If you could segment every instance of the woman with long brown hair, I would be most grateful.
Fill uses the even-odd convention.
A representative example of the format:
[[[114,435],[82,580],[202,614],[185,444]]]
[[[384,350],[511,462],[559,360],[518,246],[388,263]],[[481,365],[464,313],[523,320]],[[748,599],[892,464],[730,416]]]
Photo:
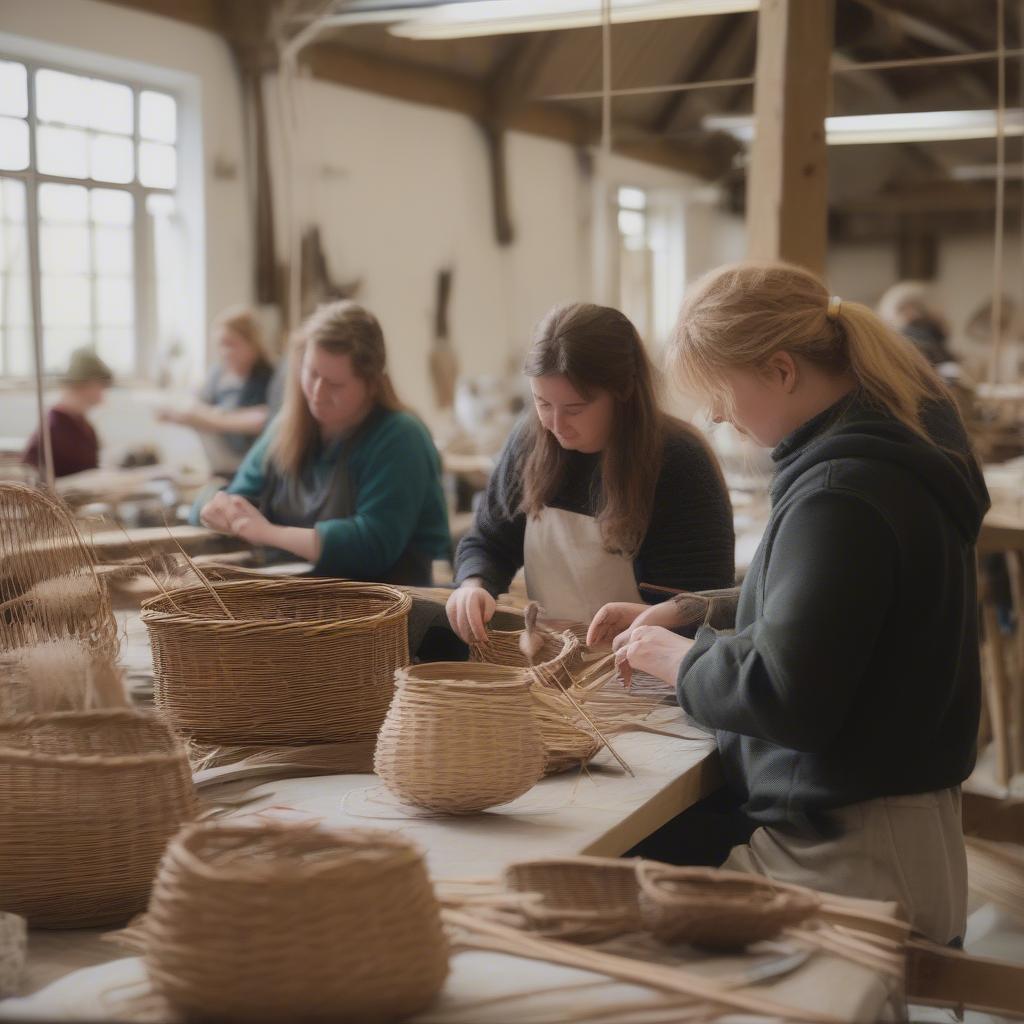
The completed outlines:
[[[204,524],[257,545],[289,553],[314,564],[316,574],[429,586],[433,560],[449,557],[450,545],[446,507],[440,481],[440,460],[424,424],[401,405],[387,372],[384,336],[375,316],[351,300],[321,306],[298,330],[293,343],[285,406],[250,452],[229,487],[204,505],[198,517]]]
[[[781,264],[742,264],[715,271],[698,284],[682,308],[672,353],[681,380],[710,404],[715,420],[727,420],[771,451],[776,468],[767,530],[727,617],[722,596],[714,620],[690,639],[678,634],[702,603],[691,595],[663,609],[657,624],[645,613],[615,639],[622,665],[655,675],[675,687],[680,704],[697,723],[715,729],[728,785],[756,830],[729,854],[724,866],[851,896],[899,902],[914,928],[938,943],[963,938],[966,903],[966,864],[960,817],[960,785],[973,769],[979,710],[979,657],[975,542],[989,497],[954,404],[926,359],[863,305],[830,295],[820,280],[805,270]]]
[[[734,539],[729,498],[718,465],[698,432],[658,408],[652,368],[636,329],[619,310],[581,302],[554,308],[539,324],[524,368],[533,392],[534,408],[507,443],[469,533],[459,546],[456,561],[457,589],[448,601],[448,620],[464,641],[480,638],[494,613],[496,596],[507,589],[519,567],[525,567],[527,590],[551,618],[588,621],[606,601],[627,602],[642,612],[646,606],[641,584],[676,590],[731,586],[734,580]],[[664,591],[651,590],[651,600],[664,599]]]

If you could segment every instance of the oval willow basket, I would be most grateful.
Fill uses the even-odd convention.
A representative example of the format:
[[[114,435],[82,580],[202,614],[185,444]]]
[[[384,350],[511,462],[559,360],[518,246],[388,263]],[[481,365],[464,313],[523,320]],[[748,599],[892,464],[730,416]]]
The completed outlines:
[[[369,829],[331,830],[305,825],[249,825],[214,822],[186,828],[171,842],[163,859],[142,933],[145,961],[155,989],[189,1019],[272,1022],[307,1020],[376,1022],[402,1019],[426,1008],[440,991],[448,972],[448,948],[438,905],[419,849],[396,833]]]
[[[534,894],[537,898],[524,906],[524,913],[531,927],[549,937],[578,942],[597,942],[642,929],[639,901],[639,891],[634,860],[580,856],[536,860],[515,863],[506,868],[504,877],[507,888],[517,892]]]
[[[411,597],[390,586],[321,579],[246,580],[211,584],[234,618],[228,619],[205,587],[197,585],[144,601],[141,616],[149,631],[154,660],[155,702],[179,730],[200,741],[225,744],[276,745],[373,739],[382,723],[392,697],[394,671],[409,662],[407,626]]]
[[[534,713],[539,725],[546,752],[545,774],[553,774],[586,764],[599,752],[603,744],[560,690],[573,687],[574,673],[582,664],[583,644],[570,630],[560,634],[545,634],[539,662],[530,668],[519,644],[523,631],[488,631],[488,643],[471,645],[471,658],[475,662],[518,668],[530,673],[533,680],[532,693]]]
[[[544,774],[545,751],[531,705],[529,676],[521,671],[497,666],[466,663],[432,663],[397,671],[395,697],[379,735],[375,755],[375,770],[390,791],[401,800],[424,808],[451,813],[472,813],[513,800],[531,788]]]
[[[79,928],[118,924],[145,908],[156,869],[168,839],[197,814],[197,803],[185,751],[167,724],[154,714],[129,709],[28,715],[0,722],[0,907],[26,917],[34,927]]]
[[[640,906],[645,926],[660,940],[666,942],[683,942],[714,949],[733,949],[774,937],[783,929],[806,919],[820,908],[820,899],[811,891],[788,887],[776,888],[768,878],[748,873],[708,868],[683,868],[642,860],[636,867],[640,890]]]

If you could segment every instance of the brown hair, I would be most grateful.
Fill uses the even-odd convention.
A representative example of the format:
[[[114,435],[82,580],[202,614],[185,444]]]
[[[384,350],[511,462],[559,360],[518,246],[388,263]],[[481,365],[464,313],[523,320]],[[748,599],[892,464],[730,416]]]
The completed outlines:
[[[253,369],[263,368],[270,369],[272,365],[267,352],[263,331],[253,310],[244,307],[232,307],[222,311],[215,320],[212,326],[212,331],[228,330],[242,337],[249,346],[255,357]]]
[[[732,398],[722,372],[732,368],[757,368],[776,352],[786,351],[836,375],[851,373],[868,402],[885,411],[921,437],[930,440],[922,421],[922,407],[928,400],[946,397],[946,389],[925,358],[906,340],[892,330],[868,307],[856,302],[833,300],[821,280],[809,271],[784,263],[748,263],[733,264],[713,271],[697,282],[682,306],[669,359],[682,384],[729,407]]]
[[[597,391],[610,392],[616,404],[610,440],[601,454],[602,494],[596,516],[607,551],[634,555],[644,538],[650,519],[654,493],[661,466],[666,417],[659,411],[652,366],[633,323],[618,310],[587,303],[573,303],[553,308],[539,324],[523,370],[528,377],[565,375],[582,397],[589,398]],[[534,411],[528,426],[520,469],[523,482],[522,511],[536,517],[553,498],[563,478],[569,454],[544,427]]]
[[[294,333],[290,348],[290,362],[283,407],[268,455],[280,472],[298,475],[315,448],[319,435],[319,427],[309,408],[301,387],[301,364],[307,346],[312,345],[332,355],[346,355],[350,357],[354,373],[368,384],[377,405],[394,412],[403,408],[386,370],[386,349],[382,330],[376,317],[362,306],[348,299],[319,306]]]

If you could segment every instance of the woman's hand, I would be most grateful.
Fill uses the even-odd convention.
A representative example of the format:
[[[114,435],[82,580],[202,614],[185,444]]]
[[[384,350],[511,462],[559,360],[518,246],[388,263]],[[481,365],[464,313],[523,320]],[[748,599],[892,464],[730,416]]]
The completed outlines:
[[[596,614],[590,625],[587,636],[587,647],[595,647],[609,644],[617,636],[627,629],[650,608],[644,603],[613,602],[604,605]]]
[[[223,491],[218,491],[202,508],[199,515],[200,522],[205,526],[220,533],[231,534],[229,515],[233,507],[231,501],[232,496]]]
[[[619,648],[616,654],[616,664],[627,687],[631,684],[633,671],[639,671],[661,680],[670,686],[675,687],[682,662],[695,641],[676,634],[665,628],[645,625],[634,627],[627,643]]]
[[[467,581],[451,594],[445,606],[450,625],[457,635],[467,644],[486,641],[486,624],[494,617],[497,602],[479,582]]]
[[[269,544],[271,535],[275,528],[253,504],[243,497],[220,491],[200,512],[200,521],[209,528],[238,537],[254,545]]]

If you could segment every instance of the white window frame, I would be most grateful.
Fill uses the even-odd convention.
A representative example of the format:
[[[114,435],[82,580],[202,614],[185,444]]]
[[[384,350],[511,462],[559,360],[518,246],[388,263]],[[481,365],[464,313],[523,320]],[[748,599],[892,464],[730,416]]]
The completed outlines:
[[[27,274],[29,283],[33,338],[42,336],[41,269],[39,240],[38,185],[50,183],[126,191],[133,197],[133,293],[135,316],[135,373],[128,379],[118,378],[121,384],[152,382],[156,374],[157,316],[154,281],[155,270],[150,257],[152,244],[146,201],[149,195],[178,196],[181,181],[182,97],[172,88],[140,79],[115,75],[53,60],[39,59],[0,49],[0,60],[21,64],[26,67],[29,139],[29,167],[20,171],[0,169],[0,178],[21,180],[25,186],[27,249]],[[39,70],[52,70],[129,87],[133,94],[133,120],[132,133],[134,176],[130,183],[116,183],[89,178],[67,177],[39,172],[37,165],[37,127],[35,73]],[[176,160],[176,186],[170,189],[144,186],[138,180],[140,142],[140,95],[145,90],[172,96],[176,104],[175,156]],[[32,379],[3,373],[0,377],[0,387],[22,387]],[[90,272],[91,316],[96,318],[96,274]],[[94,319],[90,326],[94,339],[98,328]],[[9,344],[5,335],[2,344]]]

